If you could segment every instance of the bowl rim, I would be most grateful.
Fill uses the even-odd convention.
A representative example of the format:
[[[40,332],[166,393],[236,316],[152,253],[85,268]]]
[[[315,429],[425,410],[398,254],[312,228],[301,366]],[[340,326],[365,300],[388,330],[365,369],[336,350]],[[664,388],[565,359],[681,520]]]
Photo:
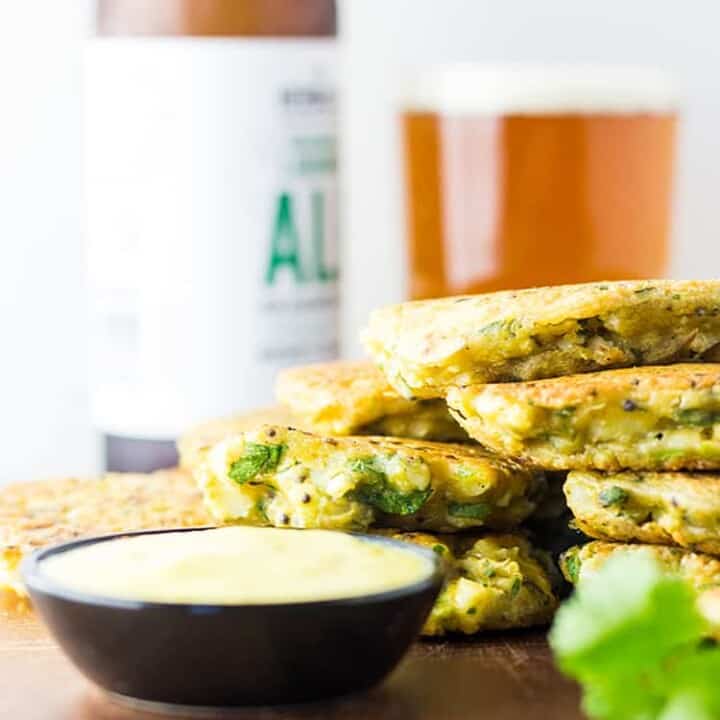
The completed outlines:
[[[443,583],[446,575],[446,561],[432,550],[410,542],[387,536],[328,529],[322,532],[339,533],[354,536],[363,540],[388,545],[423,556],[431,562],[432,569],[427,575],[410,584],[384,591],[359,595],[320,600],[306,600],[271,603],[205,603],[153,601],[123,598],[110,595],[101,595],[72,589],[49,577],[42,570],[43,561],[49,557],[85,546],[133,536],[165,534],[179,532],[199,532],[233,526],[204,526],[137,530],[84,537],[51,545],[34,551],[20,562],[20,575],[31,596],[37,592],[54,598],[90,606],[98,606],[113,609],[137,610],[144,609],[169,609],[195,614],[208,614],[212,612],[252,610],[274,610],[312,607],[317,609],[378,603],[422,593]],[[303,531],[299,528],[267,528],[271,529]]]

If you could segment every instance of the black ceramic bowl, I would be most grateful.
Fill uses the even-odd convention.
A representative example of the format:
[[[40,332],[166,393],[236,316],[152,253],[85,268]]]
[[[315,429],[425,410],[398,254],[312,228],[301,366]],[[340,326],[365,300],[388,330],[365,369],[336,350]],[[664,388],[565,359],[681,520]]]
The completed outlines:
[[[34,604],[64,651],[86,677],[113,695],[156,703],[196,706],[224,706],[290,703],[321,699],[369,688],[386,676],[397,664],[419,632],[440,589],[443,577],[442,563],[430,550],[382,537],[361,535],[366,541],[393,545],[432,558],[434,570],[428,577],[401,589],[353,598],[326,601],[255,605],[207,605],[148,602],[101,597],[68,590],[42,573],[44,558],[89,544],[142,533],[125,533],[69,542],[38,551],[23,561],[22,575]],[[179,532],[171,529],[151,533]],[[203,532],[194,528],[182,532]]]

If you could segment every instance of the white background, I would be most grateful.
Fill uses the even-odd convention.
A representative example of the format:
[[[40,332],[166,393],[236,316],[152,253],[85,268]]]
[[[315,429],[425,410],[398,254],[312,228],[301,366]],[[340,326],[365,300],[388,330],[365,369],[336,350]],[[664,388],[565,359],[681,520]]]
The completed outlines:
[[[673,275],[701,278],[717,275],[720,258],[718,207],[720,182],[720,42],[720,6],[712,0],[542,0],[346,0],[342,7],[344,102],[342,152],[344,191],[345,348],[349,354],[357,353],[356,332],[371,306],[402,298],[402,211],[394,96],[407,70],[442,61],[536,61],[637,63],[659,65],[675,72],[685,97],[678,172]],[[81,139],[81,51],[86,27],[85,0],[0,0],[0,482],[44,476],[93,472],[98,458],[87,407],[80,159]]]

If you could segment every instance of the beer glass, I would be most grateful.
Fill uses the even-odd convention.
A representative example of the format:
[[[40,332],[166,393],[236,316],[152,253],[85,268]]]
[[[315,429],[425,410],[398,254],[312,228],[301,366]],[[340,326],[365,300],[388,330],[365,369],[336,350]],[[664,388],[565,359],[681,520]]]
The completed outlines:
[[[418,77],[406,98],[402,113],[406,182],[409,294],[413,299],[560,283],[662,277],[667,267],[677,101],[670,81],[664,73],[652,69],[605,67],[491,67],[461,66],[430,71]]]

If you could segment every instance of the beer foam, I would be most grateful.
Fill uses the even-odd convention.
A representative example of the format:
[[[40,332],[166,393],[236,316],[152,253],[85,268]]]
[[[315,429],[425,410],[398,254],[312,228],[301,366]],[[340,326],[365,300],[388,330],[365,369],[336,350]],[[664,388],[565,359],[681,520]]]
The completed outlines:
[[[558,65],[514,66],[450,65],[429,70],[417,76],[404,95],[404,108],[411,110],[433,111],[454,114],[523,114],[596,113],[627,114],[641,112],[669,112],[678,107],[678,96],[670,75],[658,69],[638,67],[608,66]]]

